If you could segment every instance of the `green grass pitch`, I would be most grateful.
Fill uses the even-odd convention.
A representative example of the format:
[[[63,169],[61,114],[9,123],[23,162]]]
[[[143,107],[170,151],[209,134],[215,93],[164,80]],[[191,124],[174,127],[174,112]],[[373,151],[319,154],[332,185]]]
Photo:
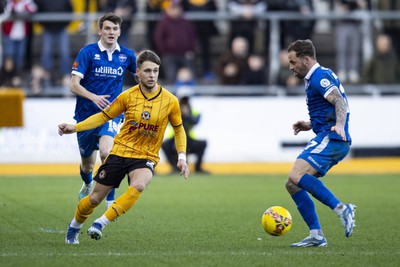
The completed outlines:
[[[346,239],[342,226],[332,211],[318,202],[316,204],[323,230],[328,241],[328,248],[290,248],[289,244],[300,240],[308,234],[308,230],[284,186],[286,177],[282,175],[223,175],[199,176],[193,175],[188,181],[178,176],[156,176],[135,206],[117,221],[110,224],[103,230],[104,236],[100,241],[91,240],[85,232],[91,223],[104,212],[104,203],[99,206],[85,224],[80,235],[80,245],[65,245],[64,240],[66,228],[74,213],[81,184],[79,177],[37,177],[0,176],[0,266],[177,266],[372,266],[400,266],[399,203],[400,176],[396,175],[329,175],[322,180],[342,201],[355,203],[358,207],[356,214],[356,227],[352,237]],[[284,206],[292,213],[293,225],[291,231],[282,237],[273,237],[266,234],[261,227],[261,216],[266,209],[274,205]],[[117,191],[117,196],[126,190],[127,185],[126,179]]]

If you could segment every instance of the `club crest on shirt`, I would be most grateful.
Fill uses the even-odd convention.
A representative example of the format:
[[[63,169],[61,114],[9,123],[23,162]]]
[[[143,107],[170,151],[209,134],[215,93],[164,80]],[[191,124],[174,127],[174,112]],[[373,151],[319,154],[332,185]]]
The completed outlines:
[[[120,54],[119,57],[119,61],[123,63],[124,62],[127,60],[127,56],[124,54]]]
[[[325,88],[329,86],[330,85],[330,81],[327,79],[325,78],[320,81],[320,85]]]
[[[105,170],[102,170],[99,174],[99,179],[104,179],[106,177],[106,173]]]
[[[150,112],[146,111],[143,112],[141,117],[143,118],[141,119],[148,120],[149,120],[151,115]]]

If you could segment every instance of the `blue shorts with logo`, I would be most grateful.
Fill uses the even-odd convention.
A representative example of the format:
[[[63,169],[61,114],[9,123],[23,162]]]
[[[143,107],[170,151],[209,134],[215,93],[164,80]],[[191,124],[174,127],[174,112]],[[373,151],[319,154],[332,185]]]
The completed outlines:
[[[77,133],[77,137],[80,153],[83,158],[90,157],[95,150],[99,150],[99,141],[100,137],[106,135],[110,136],[114,138],[118,132],[120,121],[121,123],[121,118],[117,117],[113,119],[96,128],[90,130],[79,132]]]
[[[311,140],[300,155],[297,157],[306,161],[310,164],[319,172],[319,176],[323,176],[335,165],[340,161],[345,158],[348,153],[350,149],[350,143],[340,140],[330,139],[328,134],[321,139],[319,136]]]

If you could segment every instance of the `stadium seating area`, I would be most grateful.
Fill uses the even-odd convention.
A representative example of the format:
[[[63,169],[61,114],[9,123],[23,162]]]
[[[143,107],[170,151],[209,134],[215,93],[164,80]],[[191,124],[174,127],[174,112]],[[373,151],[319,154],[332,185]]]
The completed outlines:
[[[317,18],[317,26],[314,31],[312,37],[314,43],[317,48],[317,57],[320,64],[331,68],[335,71],[335,52],[333,30],[333,22],[339,19],[326,11],[324,12],[316,13],[310,17]],[[253,94],[272,95],[293,94],[288,92],[286,88],[277,87],[275,83],[271,82],[261,88],[258,86],[246,86],[245,90],[239,86],[235,88],[220,85],[217,79],[205,82],[199,78],[196,88],[197,93],[209,95],[210,94],[219,95],[224,94],[240,95]],[[62,86],[53,86],[42,91],[40,95],[33,95],[29,87],[31,76],[31,66],[39,62],[42,43],[42,37],[40,32],[35,32],[31,39],[31,43],[24,75],[23,89],[25,90],[28,97],[39,96],[49,97],[70,96],[69,89]],[[218,12],[218,15],[208,14],[198,14],[197,18],[192,19],[194,21],[204,18],[211,18],[215,20],[220,30],[220,35],[213,37],[211,41],[211,62],[214,66],[218,58],[223,51],[227,50],[228,45],[229,31],[228,22],[235,17],[225,12]],[[137,51],[148,46],[148,41],[146,35],[146,23],[149,18],[142,10],[134,17],[135,23],[131,30],[129,38],[132,44],[132,48]],[[350,84],[346,86],[348,93],[371,95],[392,94],[399,94],[398,86],[384,85],[378,85]],[[89,42],[97,41],[97,35],[95,30],[89,31],[79,31],[75,28],[70,34],[71,60],[70,64],[82,47]],[[370,17],[362,17],[358,18],[369,22],[367,26],[369,27],[363,36],[363,48],[368,47],[373,47],[372,43],[374,35],[376,31],[376,26],[383,19],[392,18],[395,14],[379,14],[374,11]],[[277,75],[272,70],[274,65],[279,67],[278,56],[272,55],[268,51],[264,51],[267,61],[269,76]],[[260,17],[260,21],[278,21],[287,18],[284,12],[281,16],[271,16],[272,12],[268,12]],[[265,31],[261,30],[257,33],[257,47],[262,47],[265,45],[259,40],[264,40]],[[102,14],[93,13],[90,17],[83,15],[83,19],[94,20]],[[45,19],[52,20],[43,15],[39,16],[34,15],[32,19],[35,22]],[[128,75],[125,83],[127,87],[133,84],[135,80]],[[362,52],[363,61],[367,57],[371,56],[372,51],[368,50]],[[198,55],[196,64],[200,65],[200,59],[203,55],[199,54]],[[317,27],[320,21],[324,22],[324,27]],[[62,14],[67,18],[72,18],[67,14]],[[174,92],[173,85],[168,87]],[[296,14],[291,13],[290,16],[296,16]],[[270,82],[274,80],[269,77]],[[270,47],[275,44],[270,43]],[[187,17],[191,19],[190,14]]]

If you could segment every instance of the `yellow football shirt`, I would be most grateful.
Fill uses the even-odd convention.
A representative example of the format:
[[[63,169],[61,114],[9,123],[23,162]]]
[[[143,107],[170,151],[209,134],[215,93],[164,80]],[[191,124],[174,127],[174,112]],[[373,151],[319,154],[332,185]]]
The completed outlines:
[[[100,113],[92,116],[76,125],[76,131],[86,130],[102,123],[108,119],[113,118],[124,112],[125,116],[125,120],[119,132],[114,139],[114,144],[110,154],[128,158],[149,159],[157,164],[159,161],[159,153],[163,140],[165,131],[169,122],[175,127],[180,134],[179,147],[179,151],[186,152],[186,138],[182,124],[182,119],[181,112],[178,100],[174,95],[159,85],[156,91],[151,93],[146,93],[141,90],[139,84],[121,93],[112,104],[107,107]]]

